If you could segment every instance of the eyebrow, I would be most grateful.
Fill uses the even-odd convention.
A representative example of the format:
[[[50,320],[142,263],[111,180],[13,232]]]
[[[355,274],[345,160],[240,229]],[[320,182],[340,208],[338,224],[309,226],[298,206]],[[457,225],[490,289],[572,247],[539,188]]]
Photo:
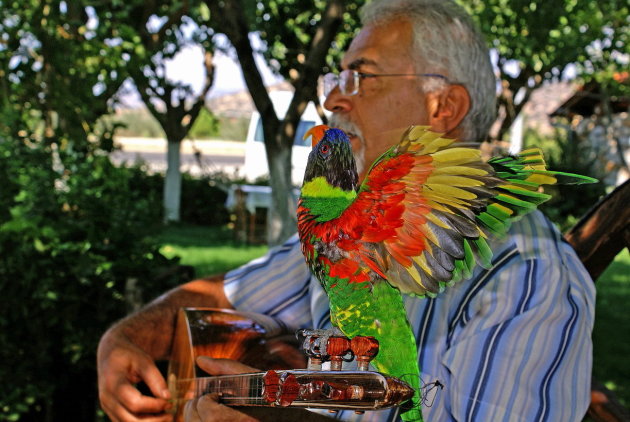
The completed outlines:
[[[363,58],[358,58],[351,62],[347,67],[348,69],[355,70],[359,68],[363,65],[376,65],[376,63],[374,60]]]

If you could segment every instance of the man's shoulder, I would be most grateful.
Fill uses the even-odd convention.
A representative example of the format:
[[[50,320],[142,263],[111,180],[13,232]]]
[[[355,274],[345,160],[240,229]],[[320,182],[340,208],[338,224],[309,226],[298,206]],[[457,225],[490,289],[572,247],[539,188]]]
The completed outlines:
[[[537,210],[526,215],[519,220],[513,223],[508,233],[508,238],[515,247],[523,259],[553,259],[554,256],[565,250],[564,239],[562,235],[554,224],[541,212]]]

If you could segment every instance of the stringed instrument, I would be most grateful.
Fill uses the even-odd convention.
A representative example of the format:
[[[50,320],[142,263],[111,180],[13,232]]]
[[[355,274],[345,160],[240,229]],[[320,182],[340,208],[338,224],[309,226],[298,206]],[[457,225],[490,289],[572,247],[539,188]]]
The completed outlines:
[[[378,343],[373,337],[359,337],[349,340],[340,333],[333,335],[323,330],[302,330],[302,353],[296,349],[294,334],[289,337],[285,325],[265,315],[210,308],[184,308],[179,311],[172,354],[169,365],[167,379],[174,402],[174,421],[182,421],[185,401],[211,393],[218,393],[220,403],[230,406],[249,406],[323,408],[331,411],[349,409],[359,412],[389,408],[403,403],[413,395],[413,390],[403,381],[368,369],[368,364],[378,351]],[[197,356],[232,359],[251,366],[268,369],[260,372],[235,375],[209,376],[195,364]],[[355,371],[341,370],[342,361],[356,359],[359,369]],[[324,361],[330,361],[331,370],[321,370]]]

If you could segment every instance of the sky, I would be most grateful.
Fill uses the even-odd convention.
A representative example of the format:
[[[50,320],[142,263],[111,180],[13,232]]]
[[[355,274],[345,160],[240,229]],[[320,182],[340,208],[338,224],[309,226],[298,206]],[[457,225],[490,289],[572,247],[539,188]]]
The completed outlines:
[[[201,91],[204,80],[204,74],[202,50],[199,46],[192,45],[184,48],[171,60],[166,61],[166,76],[171,80],[185,82],[191,85],[197,94]],[[241,68],[237,60],[230,55],[217,51],[214,57],[215,71],[214,82],[209,93],[210,98],[241,91],[246,89]],[[264,81],[267,86],[281,82],[282,78],[276,75],[269,69],[261,55],[256,55],[255,59]],[[139,107],[142,103],[136,90],[125,90],[130,92],[123,97],[124,104],[129,107]],[[255,35],[250,34],[254,48],[261,44],[260,39]],[[218,38],[223,37],[219,34]]]

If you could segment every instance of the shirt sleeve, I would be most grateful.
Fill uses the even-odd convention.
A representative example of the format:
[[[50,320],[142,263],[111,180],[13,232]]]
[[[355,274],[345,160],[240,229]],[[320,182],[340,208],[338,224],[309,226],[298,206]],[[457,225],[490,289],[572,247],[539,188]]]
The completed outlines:
[[[310,311],[310,293],[309,288],[311,276],[301,251],[299,238],[295,235],[282,245],[271,249],[266,255],[227,273],[224,282],[226,295],[236,310],[250,312],[261,313],[278,319],[292,329],[312,326],[312,319]]]
[[[524,232],[515,236],[517,248],[512,258],[488,271],[481,271],[482,276],[464,290],[459,304],[450,315],[446,349],[440,358],[448,378],[442,405],[442,416],[431,420],[449,421],[581,421],[590,401],[590,384],[592,364],[592,344],[591,337],[594,315],[594,284],[572,249],[546,219],[536,216],[516,229]]]

